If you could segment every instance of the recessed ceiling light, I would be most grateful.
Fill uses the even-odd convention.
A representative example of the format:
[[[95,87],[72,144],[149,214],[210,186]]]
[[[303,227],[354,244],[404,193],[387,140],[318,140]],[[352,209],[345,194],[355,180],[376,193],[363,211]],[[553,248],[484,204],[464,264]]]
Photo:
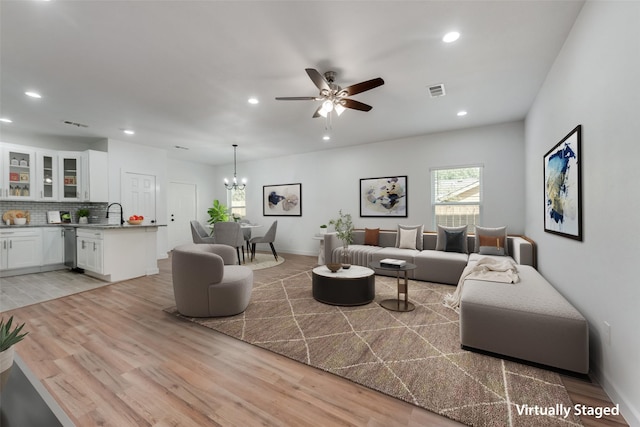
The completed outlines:
[[[12,120],[8,118],[2,117],[1,119],[0,117],[0,122],[11,123],[12,123]]]
[[[259,100],[258,99],[254,97],[251,97],[248,99],[248,103],[253,104],[254,104],[254,105],[259,103]]]
[[[134,135],[135,133],[135,131],[128,129],[123,130],[124,133],[128,135]]]
[[[33,98],[38,98],[38,99],[42,97],[39,93],[32,91],[26,91],[25,94],[26,95]]]
[[[463,111],[459,111],[457,114],[457,116],[462,117],[462,116],[466,116],[467,115],[467,111],[461,110]]]
[[[460,35],[460,33],[453,31],[455,32],[450,32],[446,34],[445,35],[442,40],[444,41],[442,42],[450,43],[455,41],[459,39]]]
[[[329,141],[331,139],[329,135],[324,135],[323,138],[324,141]]]

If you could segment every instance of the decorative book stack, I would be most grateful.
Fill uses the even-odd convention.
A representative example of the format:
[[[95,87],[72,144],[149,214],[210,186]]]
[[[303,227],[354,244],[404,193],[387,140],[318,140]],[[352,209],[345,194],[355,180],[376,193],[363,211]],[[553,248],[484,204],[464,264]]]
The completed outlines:
[[[394,259],[387,258],[380,261],[380,265],[384,267],[394,267],[399,268],[405,265],[406,261],[402,260]]]

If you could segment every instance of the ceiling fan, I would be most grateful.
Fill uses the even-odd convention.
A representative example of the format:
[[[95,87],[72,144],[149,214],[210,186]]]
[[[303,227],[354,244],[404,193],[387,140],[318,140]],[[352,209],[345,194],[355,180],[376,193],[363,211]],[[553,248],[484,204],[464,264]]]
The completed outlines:
[[[304,69],[320,91],[318,96],[312,97],[276,97],[275,100],[305,100],[322,101],[322,103],[311,117],[316,118],[321,116],[326,117],[334,110],[339,116],[347,108],[363,111],[370,111],[373,107],[347,97],[375,88],[384,84],[383,78],[376,78],[349,86],[343,89],[334,82],[336,74],[334,71],[328,71],[324,73],[324,76],[315,69],[311,68]]]

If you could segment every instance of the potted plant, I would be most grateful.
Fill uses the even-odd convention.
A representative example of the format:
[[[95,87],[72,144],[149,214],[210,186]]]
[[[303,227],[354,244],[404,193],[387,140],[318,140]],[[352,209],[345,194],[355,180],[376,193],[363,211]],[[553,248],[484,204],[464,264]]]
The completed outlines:
[[[88,223],[88,218],[90,214],[90,210],[85,208],[81,208],[76,211],[76,215],[78,216],[78,223],[79,223],[83,224]]]
[[[341,209],[339,211],[339,218],[330,220],[329,224],[334,226],[337,236],[343,243],[342,260],[343,268],[347,269],[351,266],[350,260],[350,256],[348,248],[349,244],[353,243],[353,232],[354,226],[353,226],[351,214],[343,214]]]
[[[327,232],[327,226],[326,224],[322,224],[321,226],[320,224],[320,230],[319,234],[322,235],[326,234]]]
[[[14,353],[13,345],[22,340],[29,332],[21,333],[25,323],[12,327],[13,321],[13,316],[11,316],[5,324],[4,319],[0,319],[0,386],[4,385],[9,376],[10,369],[13,365]]]
[[[229,208],[220,202],[219,200],[215,199],[212,207],[208,209],[208,213],[210,217],[208,221],[209,224],[213,225],[217,222],[225,222],[229,220]]]

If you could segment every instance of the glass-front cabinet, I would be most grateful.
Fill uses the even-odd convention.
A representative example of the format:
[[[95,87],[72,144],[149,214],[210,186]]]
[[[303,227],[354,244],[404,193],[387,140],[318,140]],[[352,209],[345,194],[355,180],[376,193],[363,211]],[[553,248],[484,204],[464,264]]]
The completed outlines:
[[[35,186],[35,177],[34,168],[35,152],[17,147],[5,146],[2,150],[2,178],[1,182],[2,193],[2,197],[6,199],[23,200],[30,200],[34,198]]]
[[[58,172],[58,157],[56,152],[39,151],[37,154],[37,169],[38,171],[37,178],[39,186],[37,197],[41,200],[58,201],[58,190],[60,186]]]
[[[81,153],[66,153],[60,152],[59,157],[60,179],[62,186],[62,191],[59,197],[59,201],[79,201],[81,196],[81,172]]]

